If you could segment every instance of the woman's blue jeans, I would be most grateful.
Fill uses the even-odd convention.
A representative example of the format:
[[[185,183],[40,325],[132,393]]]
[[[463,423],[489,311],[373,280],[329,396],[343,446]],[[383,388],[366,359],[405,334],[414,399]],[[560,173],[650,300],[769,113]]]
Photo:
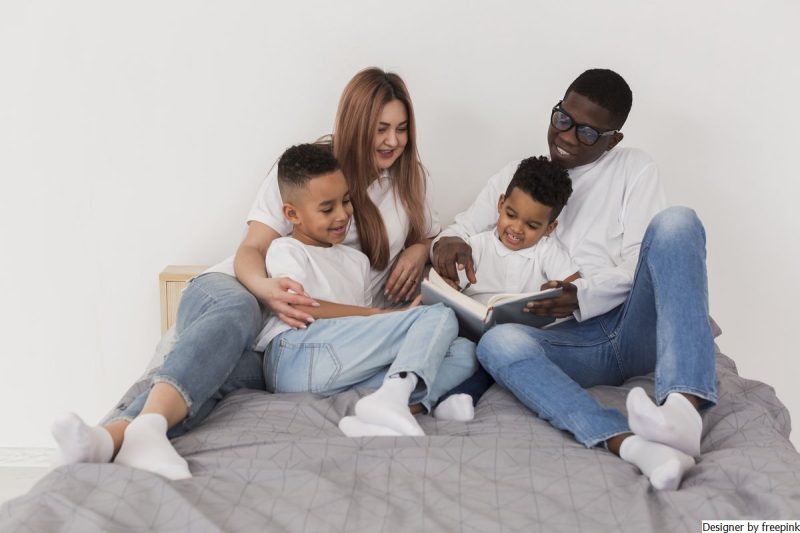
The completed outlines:
[[[241,388],[265,389],[262,366],[264,353],[252,351],[251,344],[263,325],[264,313],[256,298],[232,276],[220,273],[207,273],[191,280],[182,294],[176,322],[176,339],[162,366],[153,374],[152,383],[166,382],[175,387],[183,397],[189,409],[188,417],[168,431],[171,438],[181,435],[205,419],[218,402],[227,394]],[[133,400],[115,419],[132,419],[140,413],[149,393],[149,389]]]
[[[581,322],[569,321],[545,330],[518,325],[498,325],[482,337],[477,349],[478,360],[494,379],[509,390],[525,405],[556,427],[571,432],[580,443],[590,447],[629,430],[626,418],[617,410],[605,407],[592,398],[585,389],[597,385],[619,385],[629,378],[655,372],[656,401],[661,404],[671,392],[689,393],[701,399],[706,406],[717,402],[715,354],[708,310],[705,231],[696,214],[691,209],[675,207],[663,211],[653,218],[644,236],[631,292],[624,304],[600,316]]]
[[[331,395],[356,385],[378,388],[387,372],[413,371],[418,374],[423,384],[412,396],[412,401],[420,402],[429,409],[440,395],[471,375],[477,367],[474,343],[457,337],[457,322],[451,310],[443,306],[427,306],[375,316],[319,320],[303,330],[288,330],[272,341],[266,362],[265,354],[250,349],[267,315],[254,296],[233,277],[219,273],[208,273],[191,280],[182,295],[176,323],[176,339],[163,364],[152,377],[152,383],[167,382],[181,394],[189,409],[187,417],[168,432],[170,438],[180,436],[203,421],[225,395],[242,388],[279,392],[302,391]],[[141,412],[150,390],[139,395],[114,418],[131,420]]]

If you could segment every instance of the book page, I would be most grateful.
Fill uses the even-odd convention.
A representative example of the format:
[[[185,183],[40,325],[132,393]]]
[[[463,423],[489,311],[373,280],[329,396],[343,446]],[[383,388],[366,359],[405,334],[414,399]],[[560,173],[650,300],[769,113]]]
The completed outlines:
[[[524,304],[527,301],[551,298],[559,296],[562,292],[562,288],[556,288],[547,290],[528,293],[504,294],[499,294],[492,296],[488,302],[488,307],[519,301]]]

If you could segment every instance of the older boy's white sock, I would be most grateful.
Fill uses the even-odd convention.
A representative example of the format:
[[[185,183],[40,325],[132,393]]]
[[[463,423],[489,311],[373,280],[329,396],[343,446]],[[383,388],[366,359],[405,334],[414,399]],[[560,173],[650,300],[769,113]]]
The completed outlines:
[[[440,402],[433,411],[433,416],[441,420],[464,421],[469,421],[474,419],[474,407],[472,397],[467,394],[461,393],[451,395]]]
[[[399,432],[387,427],[367,423],[362,421],[355,416],[342,417],[338,425],[339,429],[348,437],[383,436],[403,436]]]
[[[695,463],[694,459],[681,451],[662,444],[648,441],[637,435],[632,435],[624,440],[620,447],[620,457],[624,460],[637,466],[644,475],[648,477],[652,486],[657,490],[677,490],[682,480],[683,476]]]
[[[417,384],[418,378],[413,372],[400,372],[385,379],[381,387],[373,393],[362,398],[355,404],[355,414],[363,422],[370,424],[384,426],[408,436],[423,436],[424,432],[411,413],[408,406],[408,401]]]
[[[181,457],[172,445],[167,437],[167,422],[164,416],[156,413],[139,414],[125,429],[123,443],[115,459],[114,463],[155,473],[172,480],[188,479],[192,477],[185,459]]]
[[[626,401],[629,425],[632,432],[651,442],[657,442],[679,450],[692,457],[698,457],[700,453],[700,443],[702,431],[702,418],[693,405],[681,393],[673,393],[669,394],[664,404],[660,407],[655,404],[641,387],[636,387],[630,391]]]
[[[56,460],[56,464],[71,464],[83,462],[103,463],[111,461],[114,446],[111,434],[101,426],[88,426],[77,414],[69,412],[58,416],[54,421],[51,427],[51,432],[58,445],[59,456]]]

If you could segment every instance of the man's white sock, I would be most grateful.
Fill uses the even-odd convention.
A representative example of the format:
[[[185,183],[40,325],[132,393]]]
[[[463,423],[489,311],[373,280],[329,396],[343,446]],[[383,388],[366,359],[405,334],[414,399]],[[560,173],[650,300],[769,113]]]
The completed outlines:
[[[386,378],[381,387],[373,393],[362,398],[355,404],[355,414],[363,422],[370,424],[384,426],[408,436],[423,436],[424,432],[411,413],[408,406],[408,401],[417,384],[418,378],[413,372],[402,372]]]
[[[342,417],[338,425],[339,429],[348,437],[384,436],[402,436],[399,432],[387,427],[367,423],[362,421],[355,416]]]
[[[655,404],[641,387],[636,387],[630,391],[626,401],[629,425],[632,432],[651,442],[657,442],[679,450],[692,457],[698,457],[700,453],[700,443],[702,431],[702,418],[690,401],[678,392],[669,394],[664,404],[660,407]]]
[[[155,473],[172,480],[188,479],[192,477],[186,460],[179,455],[172,445],[167,437],[167,422],[164,416],[156,413],[139,414],[128,426],[125,430],[123,443],[115,459],[114,463]]]
[[[57,464],[72,464],[82,462],[103,463],[111,461],[114,449],[113,440],[110,433],[101,426],[88,426],[77,414],[69,412],[58,416],[54,421],[51,427],[51,432],[59,447],[59,456],[56,460]]]
[[[624,440],[620,447],[620,457],[624,460],[637,466],[644,475],[648,477],[652,486],[657,490],[677,490],[682,480],[683,476],[695,463],[694,459],[681,451],[662,444],[648,441],[637,435],[632,435]]]
[[[469,421],[474,419],[474,409],[472,397],[467,394],[461,393],[451,395],[440,402],[433,411],[433,417],[443,420],[464,421]]]

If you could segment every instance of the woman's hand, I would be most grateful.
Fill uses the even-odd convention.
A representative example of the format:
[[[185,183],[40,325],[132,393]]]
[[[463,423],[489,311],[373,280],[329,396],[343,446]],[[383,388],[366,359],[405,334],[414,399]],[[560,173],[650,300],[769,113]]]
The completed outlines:
[[[525,306],[524,311],[532,313],[538,316],[548,316],[558,318],[564,318],[570,316],[573,312],[579,308],[577,293],[577,287],[572,283],[565,281],[557,281],[553,280],[547,282],[541,286],[541,290],[562,287],[562,294],[558,297],[529,302]]]
[[[459,237],[442,237],[436,244],[433,249],[432,264],[434,269],[447,281],[455,288],[459,289],[459,278],[457,270],[464,269],[468,280],[471,284],[475,284],[477,281],[475,274],[471,247]]]
[[[428,257],[428,244],[418,243],[408,247],[400,253],[393,269],[385,285],[385,294],[390,302],[408,301],[417,292]]]
[[[301,284],[289,278],[283,277],[281,278],[262,278],[256,281],[252,281],[249,289],[259,301],[263,302],[276,316],[289,325],[295,328],[305,328],[307,324],[313,322],[313,316],[292,306],[297,305],[304,305],[316,307],[320,305],[306,294]]]

